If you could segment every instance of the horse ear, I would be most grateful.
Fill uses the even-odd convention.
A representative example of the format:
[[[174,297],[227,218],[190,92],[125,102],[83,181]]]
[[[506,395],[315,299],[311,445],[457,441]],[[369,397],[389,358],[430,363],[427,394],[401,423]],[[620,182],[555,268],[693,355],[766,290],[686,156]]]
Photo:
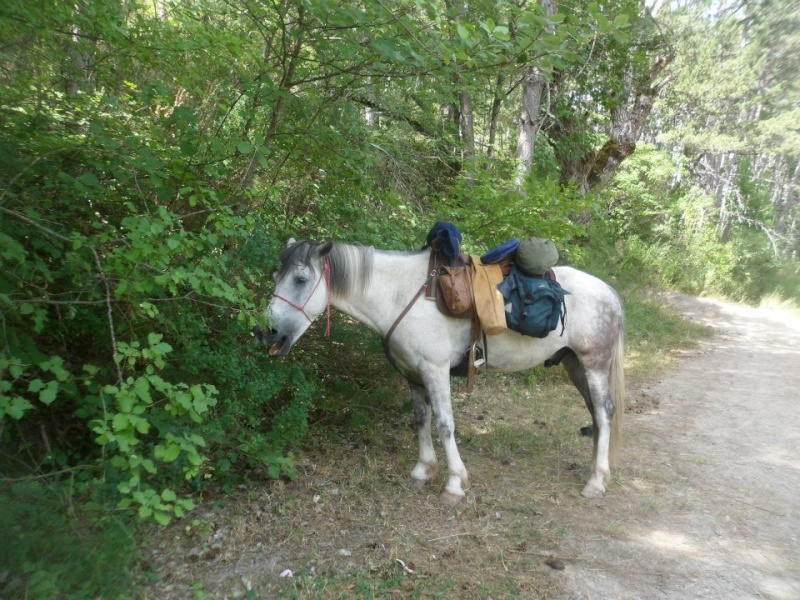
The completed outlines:
[[[329,254],[331,251],[333,247],[333,241],[329,241],[320,247],[319,252],[319,257],[321,258]]]
[[[297,242],[296,241],[295,238],[292,237],[286,242],[285,247],[288,247],[292,245]]]

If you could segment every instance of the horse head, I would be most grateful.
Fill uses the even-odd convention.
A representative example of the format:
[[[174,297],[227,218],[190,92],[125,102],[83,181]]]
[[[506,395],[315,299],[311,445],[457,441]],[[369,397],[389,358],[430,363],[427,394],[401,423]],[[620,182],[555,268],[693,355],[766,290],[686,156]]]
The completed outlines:
[[[291,239],[281,254],[281,268],[274,274],[275,289],[265,313],[267,324],[267,329],[256,326],[254,332],[255,339],[262,344],[270,347],[270,355],[285,356],[316,318],[330,306],[331,283],[330,278],[330,264],[327,257],[333,247],[332,241],[321,245],[303,241],[296,242]]]

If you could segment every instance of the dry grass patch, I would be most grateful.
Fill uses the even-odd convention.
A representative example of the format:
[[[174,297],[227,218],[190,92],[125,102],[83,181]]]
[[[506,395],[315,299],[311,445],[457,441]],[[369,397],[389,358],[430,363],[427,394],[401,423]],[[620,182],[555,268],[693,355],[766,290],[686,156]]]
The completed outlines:
[[[454,406],[462,456],[470,473],[472,487],[458,508],[447,509],[437,499],[445,480],[442,472],[422,494],[406,483],[418,449],[411,414],[395,402],[377,416],[376,428],[380,435],[354,432],[353,440],[334,443],[321,434],[304,456],[298,479],[291,482],[254,482],[251,487],[207,503],[191,525],[177,523],[151,542],[150,558],[159,580],[148,589],[145,596],[164,598],[206,597],[297,598],[547,598],[557,589],[559,573],[543,562],[558,552],[559,540],[571,534],[570,523],[553,510],[582,503],[579,494],[591,456],[591,441],[578,436],[578,428],[587,422],[588,414],[579,395],[558,375],[538,370],[532,375],[479,377],[476,391],[468,397],[456,383]],[[293,576],[279,576],[288,569]]]

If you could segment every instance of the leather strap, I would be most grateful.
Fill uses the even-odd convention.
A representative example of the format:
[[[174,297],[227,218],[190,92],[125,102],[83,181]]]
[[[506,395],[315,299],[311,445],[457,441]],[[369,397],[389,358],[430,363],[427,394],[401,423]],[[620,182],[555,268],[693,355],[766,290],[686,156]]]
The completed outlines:
[[[435,253],[431,252],[428,277],[410,301],[392,324],[387,333],[382,339],[382,344],[384,352],[391,365],[399,371],[398,365],[389,352],[389,343],[395,329],[426,290],[435,292],[435,279],[437,272],[435,261]],[[471,322],[467,376],[467,393],[472,393],[474,386],[475,370],[475,345],[481,334],[481,327],[477,312],[472,308]],[[473,295],[473,306],[475,305],[474,290],[470,284],[470,290]],[[484,354],[486,345],[484,340]],[[471,272],[468,272],[471,280]]]
[[[394,331],[399,324],[426,289],[435,276],[435,270],[432,270],[425,281],[414,296],[396,319],[382,340],[382,344],[385,354],[392,365],[397,369],[397,364],[393,359],[389,351],[389,341]]]

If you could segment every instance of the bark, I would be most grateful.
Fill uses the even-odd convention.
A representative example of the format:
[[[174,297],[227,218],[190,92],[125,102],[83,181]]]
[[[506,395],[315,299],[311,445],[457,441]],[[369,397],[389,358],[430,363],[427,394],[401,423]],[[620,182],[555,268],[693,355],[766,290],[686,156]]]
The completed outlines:
[[[792,217],[796,214],[799,197],[798,190],[800,190],[800,159],[795,164],[791,177],[788,177],[781,194],[782,199],[778,208],[778,216],[776,230],[779,234],[785,235],[793,233],[796,224]]]
[[[545,75],[539,69],[533,68],[524,77],[522,87],[522,108],[519,119],[519,129],[516,156],[518,165],[516,185],[520,187],[531,170],[535,141],[535,137],[540,125],[540,110],[542,93],[547,82]]]
[[[648,84],[633,92],[632,103],[622,102],[611,111],[612,120],[608,139],[593,158],[593,163],[589,171],[587,181],[588,189],[595,190],[601,189],[611,179],[625,159],[633,153],[642,129],[652,110],[656,98],[666,82],[657,82],[662,72],[672,60],[671,56],[657,58],[651,69],[648,78]],[[625,83],[628,90],[632,85],[632,71],[628,72]]]
[[[269,124],[265,133],[264,146],[269,148],[271,143],[277,132],[279,124],[287,98],[291,95],[291,89],[294,84],[295,71],[302,47],[304,20],[304,10],[301,5],[298,10],[297,23],[293,26],[299,29],[296,34],[292,34],[289,27],[285,27],[282,33],[282,41],[284,70],[278,87],[279,91],[273,106]],[[258,165],[257,159],[253,155],[242,178],[242,188],[246,189],[252,186]],[[265,49],[265,56],[269,51],[269,45]]]
[[[522,82],[522,104],[518,127],[518,140],[516,154],[518,162],[516,185],[521,187],[525,179],[529,174],[532,166],[536,134],[541,126],[541,120],[540,113],[542,96],[547,84],[549,73],[533,65],[525,75]],[[555,9],[553,0],[539,0],[548,20],[553,16]]]
[[[472,158],[475,154],[475,140],[472,101],[468,90],[462,88],[459,95],[460,103],[460,114],[459,123],[460,135],[463,146],[463,154],[464,158]]]
[[[498,125],[498,121],[504,95],[502,92],[504,84],[504,78],[501,71],[497,76],[490,114],[488,141],[487,156],[492,157],[494,152]]]
[[[634,90],[632,72],[628,72],[625,79],[626,87],[618,104],[611,108],[611,122],[607,139],[598,151],[585,148],[576,140],[576,134],[583,130],[583,123],[575,111],[557,121],[549,131],[555,143],[555,154],[561,168],[561,181],[563,185],[575,184],[582,196],[591,191],[598,191],[609,182],[625,159],[633,153],[645,122],[652,110],[656,98],[668,81],[659,79],[663,71],[673,58],[669,55],[657,58],[651,67],[647,80]]]
[[[474,125],[472,101],[470,94],[461,77],[457,72],[452,75],[452,81],[458,91],[458,103],[457,120],[459,135],[462,145],[461,151],[463,158],[472,158],[475,154],[475,148]],[[451,1],[446,0],[445,4],[447,8],[455,13],[454,22],[458,23],[463,19],[466,12],[465,4],[461,0]],[[453,32],[450,37],[454,40],[458,37]]]
[[[92,88],[92,82],[91,53],[86,46],[87,42],[79,26],[76,24],[72,26],[72,38],[67,47],[68,65],[66,71],[66,92],[69,97],[74,97],[80,92],[89,92]],[[76,6],[76,13],[80,8]]]

